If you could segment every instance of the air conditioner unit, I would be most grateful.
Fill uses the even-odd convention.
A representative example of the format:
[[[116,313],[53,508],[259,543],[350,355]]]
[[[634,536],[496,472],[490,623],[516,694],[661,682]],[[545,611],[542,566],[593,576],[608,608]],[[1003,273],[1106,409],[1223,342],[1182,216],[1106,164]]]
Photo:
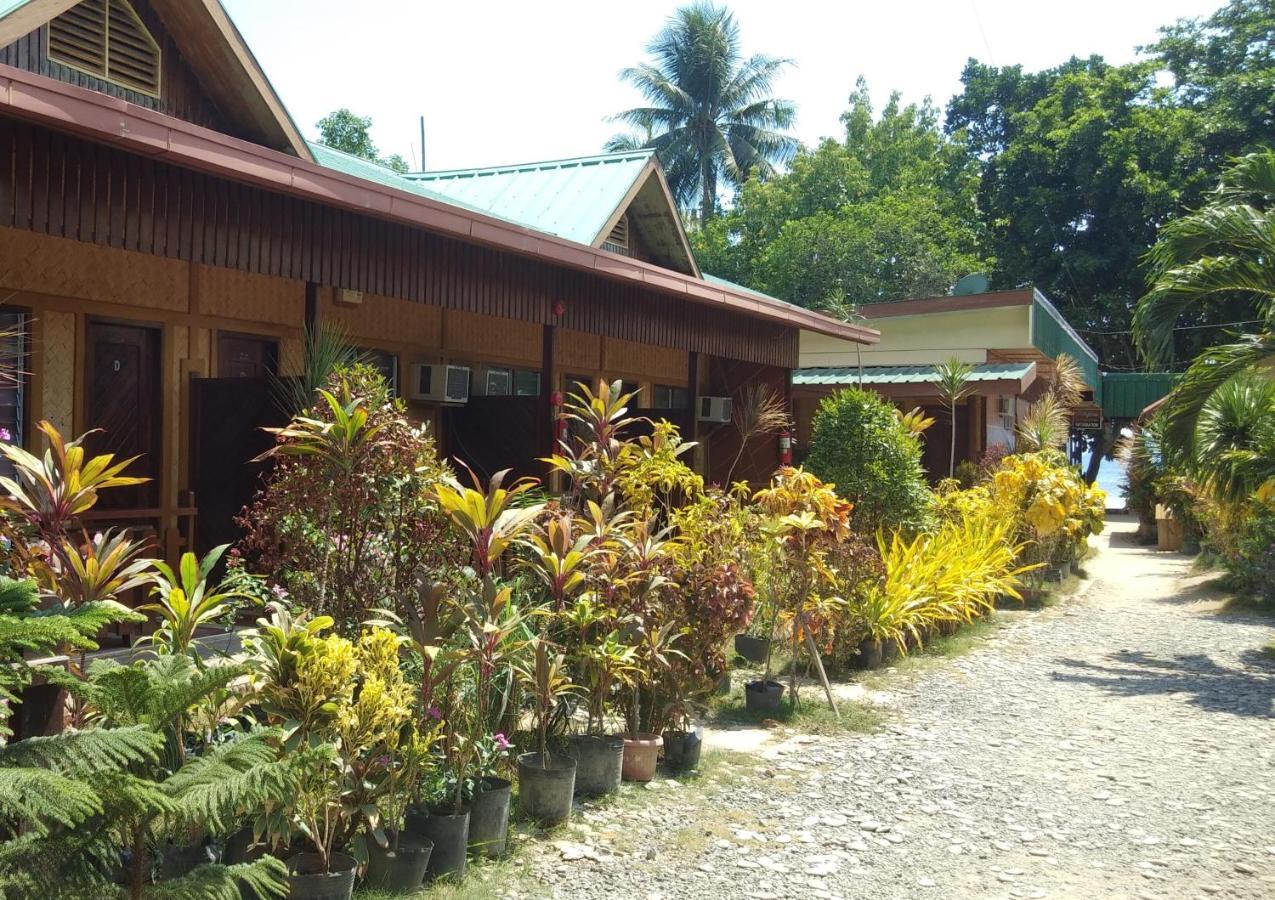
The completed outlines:
[[[732,399],[728,397],[711,397],[705,396],[698,398],[698,420],[702,422],[723,423],[731,421],[732,413]]]
[[[489,396],[507,396],[513,394],[513,372],[507,368],[490,368],[485,371],[484,388],[484,395]]]
[[[413,364],[412,369],[411,398],[415,400],[462,404],[467,402],[469,397],[470,368],[462,366],[431,364]]]

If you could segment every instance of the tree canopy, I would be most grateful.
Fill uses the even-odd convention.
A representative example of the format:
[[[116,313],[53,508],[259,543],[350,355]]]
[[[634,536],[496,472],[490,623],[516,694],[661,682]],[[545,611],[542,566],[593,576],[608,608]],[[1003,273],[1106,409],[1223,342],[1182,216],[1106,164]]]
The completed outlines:
[[[347,108],[341,108],[325,116],[315,124],[320,132],[320,143],[337,150],[381,164],[401,174],[408,172],[408,165],[399,153],[382,158],[370,136],[371,118],[357,115]]]
[[[1116,66],[1099,57],[1074,57],[1053,68],[1031,73],[1019,65],[993,66],[970,58],[962,74],[962,90],[941,110],[929,100],[905,105],[896,93],[877,115],[861,79],[850,97],[842,135],[798,151],[785,172],[747,179],[721,217],[693,230],[692,239],[703,269],[809,307],[834,307],[946,293],[961,275],[986,271],[995,290],[1032,283],[1050,296],[1111,369],[1138,369],[1143,365],[1132,337],[1132,311],[1153,273],[1148,255],[1163,225],[1200,206],[1234,158],[1275,144],[1275,9],[1269,0],[1231,0],[1211,16],[1168,24],[1135,62]],[[1178,366],[1227,337],[1227,327],[1252,313],[1244,297],[1221,296],[1184,311],[1172,334],[1169,362]]]

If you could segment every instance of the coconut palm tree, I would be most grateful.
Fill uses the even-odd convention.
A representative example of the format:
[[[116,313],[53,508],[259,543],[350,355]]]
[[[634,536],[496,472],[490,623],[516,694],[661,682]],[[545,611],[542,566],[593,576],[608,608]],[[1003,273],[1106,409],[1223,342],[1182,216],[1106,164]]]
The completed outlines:
[[[636,130],[636,134],[615,136],[607,145],[607,150],[623,150],[643,146],[657,150],[676,199],[684,208],[691,208],[698,197],[701,217],[706,220],[715,214],[719,184],[739,186],[753,173],[764,177],[796,153],[797,139],[783,133],[795,120],[795,107],[791,102],[770,97],[774,79],[792,61],[758,54],[745,59],[741,55],[739,28],[730,11],[703,1],[679,9],[646,47],[653,61],[620,71],[621,79],[637,88],[650,105],[626,110],[613,117]]]
[[[1218,389],[1243,372],[1258,371],[1268,378],[1275,377],[1275,150],[1264,150],[1238,159],[1224,176],[1220,186],[1207,205],[1165,226],[1148,257],[1151,269],[1150,288],[1140,300],[1133,319],[1135,339],[1149,363],[1162,364],[1170,358],[1174,330],[1181,314],[1222,299],[1240,296],[1251,301],[1257,326],[1237,335],[1234,342],[1210,348],[1194,360],[1165,405],[1165,439],[1183,449],[1191,445],[1202,410]]]

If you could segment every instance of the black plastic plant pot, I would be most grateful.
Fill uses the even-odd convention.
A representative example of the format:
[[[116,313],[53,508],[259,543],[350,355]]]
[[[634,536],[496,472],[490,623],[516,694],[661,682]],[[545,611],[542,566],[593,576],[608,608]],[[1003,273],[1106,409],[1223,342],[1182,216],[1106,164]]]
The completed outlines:
[[[880,641],[881,664],[890,664],[896,661],[900,655],[899,641],[891,637]]]
[[[352,897],[357,866],[356,859],[345,854],[337,853],[331,855],[329,869],[324,869],[322,855],[315,853],[301,853],[293,856],[287,862],[288,870],[289,900],[348,900]]]
[[[671,772],[686,772],[698,769],[702,750],[702,735],[697,731],[664,731],[663,736],[663,748],[665,765]]]
[[[544,757],[537,751],[520,755],[517,761],[519,790],[519,809],[523,815],[544,825],[554,825],[569,821],[571,813],[577,770],[577,761],[571,757],[549,754]]]
[[[858,653],[850,661],[852,668],[860,670],[874,669],[881,666],[883,658],[883,649],[881,641],[873,639],[866,639],[858,645]]]
[[[420,889],[424,881],[433,847],[432,841],[422,835],[405,832],[398,836],[397,845],[383,848],[371,843],[368,852],[369,858],[364,882],[367,887],[395,893],[410,893]]]
[[[774,714],[779,711],[782,697],[785,687],[777,681],[757,681],[748,682],[745,687],[745,698],[746,710],[751,713],[760,714]]]
[[[467,806],[460,813],[431,811],[424,815],[409,813],[408,824],[409,830],[430,840],[434,845],[428,861],[427,874],[432,879],[451,876],[458,880],[463,877],[466,867],[470,811]]]
[[[765,663],[771,642],[769,638],[756,637],[745,634],[737,634],[734,639],[735,653],[749,662],[758,663]]]
[[[578,796],[600,796],[617,792],[620,786],[623,768],[624,740],[622,735],[595,736],[591,735],[577,735],[569,738],[567,755],[576,760],[575,791]]]
[[[216,848],[206,844],[180,846],[167,841],[159,850],[158,868],[163,879],[178,878],[190,873],[197,866],[220,861]]]
[[[486,777],[479,782],[471,804],[468,844],[470,852],[476,856],[498,858],[504,855],[506,849],[512,786],[510,781],[494,777]]]

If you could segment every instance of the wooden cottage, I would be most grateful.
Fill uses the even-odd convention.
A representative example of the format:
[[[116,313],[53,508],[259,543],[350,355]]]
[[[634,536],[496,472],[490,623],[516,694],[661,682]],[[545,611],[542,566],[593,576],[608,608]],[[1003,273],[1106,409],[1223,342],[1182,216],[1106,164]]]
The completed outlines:
[[[95,429],[94,449],[135,455],[150,484],[103,499],[102,519],[152,531],[167,555],[233,538],[232,517],[250,496],[258,473],[246,463],[263,447],[260,426],[276,419],[266,378],[298,371],[307,323],[338,322],[383,370],[416,416],[433,424],[442,450],[486,468],[506,464],[529,471],[552,444],[553,396],[577,380],[620,379],[641,391],[641,405],[678,422],[702,446],[695,463],[709,478],[720,478],[734,451],[730,426],[700,420],[698,398],[737,396],[744,386],[761,380],[787,392],[803,333],[841,342],[872,342],[877,334],[705,276],[695,264],[658,164],[650,154],[621,154],[517,167],[400,176],[381,166],[306,142],[218,0],[0,0],[0,314],[23,333],[0,351],[22,360],[23,377],[0,398],[0,428],[34,448],[33,423],[46,418],[68,435]],[[779,460],[775,441],[752,447],[744,475],[763,479]]]

